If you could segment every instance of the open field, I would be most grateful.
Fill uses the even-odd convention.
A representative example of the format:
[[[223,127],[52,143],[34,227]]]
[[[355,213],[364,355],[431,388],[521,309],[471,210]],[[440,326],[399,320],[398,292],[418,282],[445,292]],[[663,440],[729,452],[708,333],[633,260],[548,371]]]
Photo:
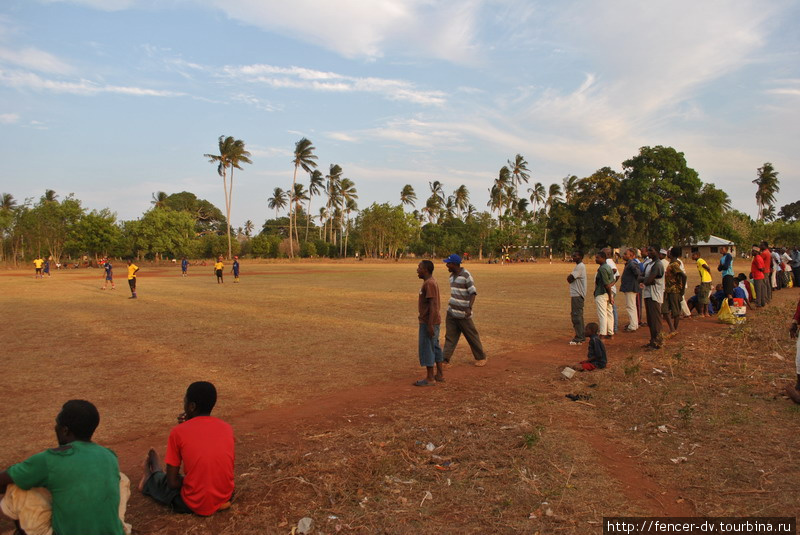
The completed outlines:
[[[647,334],[621,334],[608,344],[610,365],[606,371],[580,375],[568,383],[558,379],[558,365],[582,359],[586,348],[566,346],[571,334],[565,278],[572,264],[467,265],[477,284],[476,322],[491,360],[485,369],[469,367],[472,357],[462,340],[445,384],[433,389],[414,389],[409,383],[421,375],[416,360],[416,295],[419,286],[414,263],[242,264],[242,284],[215,284],[210,267],[194,267],[184,280],[176,268],[141,267],[138,300],[130,301],[121,263],[115,264],[117,290],[101,291],[101,270],[56,271],[49,280],[33,280],[31,270],[0,273],[0,312],[4,317],[2,366],[7,405],[0,418],[6,436],[0,444],[0,464],[7,465],[53,444],[52,420],[64,400],[77,397],[93,400],[102,414],[96,440],[118,452],[121,467],[135,483],[146,447],[163,449],[188,382],[204,379],[213,381],[221,394],[215,414],[232,422],[237,433],[237,501],[232,510],[208,519],[172,516],[138,496],[132,497],[128,516],[137,533],[288,533],[301,516],[312,516],[321,532],[386,533],[600,533],[602,515],[794,515],[800,510],[797,421],[800,412],[778,393],[793,378],[792,345],[785,333],[786,320],[800,290],[777,291],[772,307],[751,318],[745,328],[731,329],[712,320],[691,319],[663,351],[644,356],[639,349]],[[572,403],[563,397],[567,392],[591,394],[588,403]],[[446,294],[445,269],[437,264],[436,278]],[[594,319],[593,301],[587,300],[586,319]],[[689,269],[691,287],[696,283],[697,270]],[[432,454],[423,447],[430,441],[437,448]]]

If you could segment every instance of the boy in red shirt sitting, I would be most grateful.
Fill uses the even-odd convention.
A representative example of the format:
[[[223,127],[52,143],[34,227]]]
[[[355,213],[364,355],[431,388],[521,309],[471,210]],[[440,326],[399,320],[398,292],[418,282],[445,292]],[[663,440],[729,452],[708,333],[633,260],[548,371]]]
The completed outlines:
[[[184,413],[178,416],[179,424],[170,431],[165,459],[167,473],[163,471],[158,454],[153,449],[149,451],[139,489],[145,495],[150,496],[157,502],[170,506],[174,512],[209,516],[217,511],[228,508],[234,491],[234,438],[231,425],[210,415],[216,401],[217,393],[213,384],[202,381],[193,383],[188,387],[184,400]],[[180,475],[181,463],[184,469],[184,476]]]

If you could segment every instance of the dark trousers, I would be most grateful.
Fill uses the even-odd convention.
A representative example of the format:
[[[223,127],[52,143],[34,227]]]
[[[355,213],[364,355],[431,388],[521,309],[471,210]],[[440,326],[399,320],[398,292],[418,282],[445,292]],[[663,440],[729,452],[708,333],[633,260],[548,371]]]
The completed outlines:
[[[486,357],[478,332],[471,317],[469,318],[453,318],[448,314],[446,317],[446,330],[444,351],[444,361],[449,363],[451,357],[462,334],[463,333],[472,351],[475,360],[484,360]]]
[[[765,282],[767,279],[760,279],[755,281],[754,279],[756,296],[755,305],[762,307],[766,304],[766,288],[770,285]]]
[[[174,512],[184,514],[192,514],[193,512],[183,501],[180,494],[180,489],[173,489],[168,486],[166,475],[163,471],[158,471],[152,473],[146,482],[142,491],[145,496],[150,496],[157,502],[161,504],[170,506]]]
[[[573,296],[571,299],[571,318],[573,327],[575,332],[575,336],[574,340],[579,341],[585,341],[584,328],[584,297],[578,296]]]
[[[792,270],[793,281],[793,286],[796,287],[798,286],[798,281],[800,281],[800,267],[793,267]]]
[[[128,279],[128,281],[131,293],[134,295],[135,295],[136,291],[136,279],[134,278],[132,279]]]
[[[660,345],[662,340],[661,331],[662,333],[661,308],[661,303],[659,303],[650,298],[645,298],[645,302],[647,321],[650,332],[650,344]]]
[[[723,290],[726,296],[732,297],[734,288],[734,277],[731,275],[725,275],[722,280]]]
[[[770,302],[772,299],[772,290],[771,273],[765,273],[764,284],[765,304]]]

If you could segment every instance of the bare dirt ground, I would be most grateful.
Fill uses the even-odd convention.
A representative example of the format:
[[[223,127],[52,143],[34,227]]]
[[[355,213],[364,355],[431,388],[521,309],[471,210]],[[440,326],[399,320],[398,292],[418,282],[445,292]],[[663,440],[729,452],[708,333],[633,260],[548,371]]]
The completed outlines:
[[[78,397],[95,401],[102,415],[95,440],[117,451],[122,469],[136,482],[147,447],[163,450],[186,386],[193,380],[213,380],[221,395],[214,414],[231,422],[237,433],[237,497],[232,509],[209,518],[174,516],[140,496],[132,496],[128,516],[136,533],[194,534],[289,533],[302,516],[314,518],[317,533],[601,533],[602,516],[794,516],[798,509],[798,408],[779,393],[794,377],[792,345],[785,330],[800,290],[777,291],[772,306],[751,317],[745,327],[731,328],[708,318],[685,321],[663,351],[644,354],[645,330],[608,341],[609,369],[560,380],[559,368],[584,358],[585,348],[565,345],[571,336],[565,278],[571,264],[468,265],[477,283],[476,322],[490,358],[488,367],[475,368],[465,342],[460,345],[444,384],[422,389],[410,386],[420,374],[416,359],[416,290],[415,264],[337,263],[243,265],[242,284],[215,285],[210,267],[192,269],[184,280],[175,268],[142,267],[138,301],[130,300],[120,264],[116,291],[103,291],[100,270],[57,272],[42,282],[23,272],[0,273],[0,311],[3,315],[3,380],[9,402],[0,417],[4,438],[0,445],[0,462],[6,466],[53,444],[52,422],[63,400]],[[435,275],[446,293],[446,271],[438,265]],[[581,403],[565,399],[566,393],[587,394]],[[586,319],[594,319],[592,299],[587,300]],[[689,268],[691,286],[698,275]]]

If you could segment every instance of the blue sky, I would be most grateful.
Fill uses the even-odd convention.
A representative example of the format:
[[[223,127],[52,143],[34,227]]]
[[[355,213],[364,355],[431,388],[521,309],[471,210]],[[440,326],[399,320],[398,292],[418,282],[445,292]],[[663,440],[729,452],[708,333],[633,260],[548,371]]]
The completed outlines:
[[[302,135],[313,140],[323,173],[335,162],[357,184],[362,208],[374,201],[397,203],[402,185],[412,183],[424,205],[429,180],[441,180],[448,192],[465,183],[478,210],[486,209],[489,188],[500,167],[518,152],[528,159],[533,181],[551,184],[570,174],[586,176],[604,165],[617,169],[643,145],[670,145],[683,152],[705,182],[713,182],[730,194],[734,207],[754,215],[755,170],[769,160],[781,174],[777,207],[800,199],[800,125],[800,3],[792,1],[673,1],[371,0],[4,0],[0,6],[0,190],[21,199],[40,196],[47,187],[63,195],[73,191],[88,208],[110,207],[122,219],[136,218],[149,207],[153,191],[191,191],[223,208],[221,180],[202,154],[215,152],[219,135],[232,135],[245,141],[254,163],[235,175],[232,222],[237,227],[249,218],[259,227],[272,213],[265,204],[274,186],[289,188],[292,178],[291,151]]]

